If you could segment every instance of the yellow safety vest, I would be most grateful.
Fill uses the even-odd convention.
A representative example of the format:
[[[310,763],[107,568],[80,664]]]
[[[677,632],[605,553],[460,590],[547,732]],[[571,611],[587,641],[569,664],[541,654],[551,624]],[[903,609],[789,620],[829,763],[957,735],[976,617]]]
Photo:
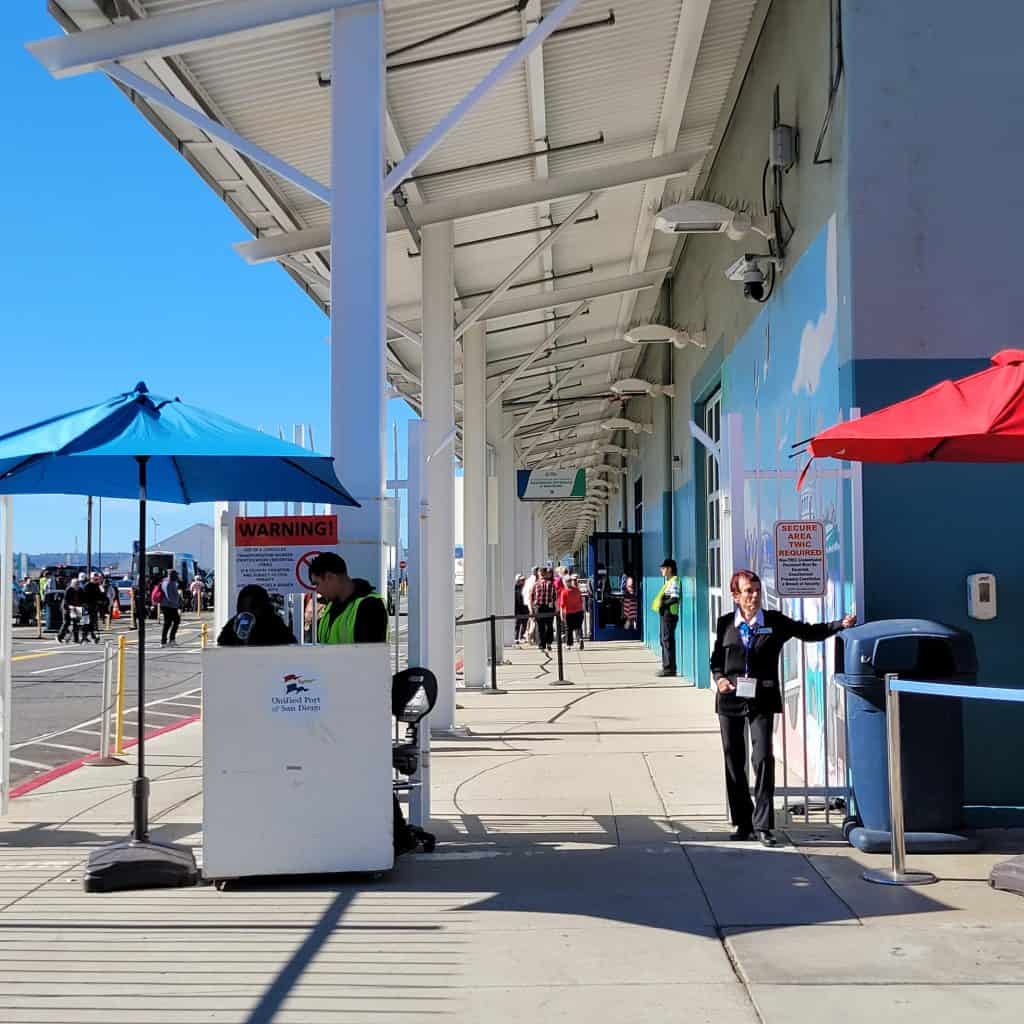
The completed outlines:
[[[349,602],[343,610],[332,622],[330,615],[332,603],[327,603],[323,608],[318,625],[318,642],[322,644],[351,644],[355,642],[354,637],[355,625],[359,608],[362,602],[368,598],[383,600],[378,592],[372,592]]]
[[[661,609],[661,599],[670,582],[676,583],[676,591],[678,595],[680,589],[678,576],[671,577],[666,577],[661,588],[659,589],[652,602],[651,608],[655,613],[660,613]],[[678,616],[679,612],[679,602],[678,598],[669,604],[669,615]]]

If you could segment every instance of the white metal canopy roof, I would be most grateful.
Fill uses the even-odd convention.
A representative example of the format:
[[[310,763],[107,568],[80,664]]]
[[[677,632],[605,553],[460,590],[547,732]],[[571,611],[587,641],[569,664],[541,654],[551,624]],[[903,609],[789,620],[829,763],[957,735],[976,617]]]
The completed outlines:
[[[581,0],[566,22],[509,74],[446,136],[390,199],[388,212],[387,285],[390,383],[419,407],[421,281],[418,227],[433,218],[455,219],[457,316],[461,320],[521,263],[512,286],[485,311],[489,389],[499,387],[558,326],[557,351],[542,352],[500,396],[507,415],[530,418],[516,444],[537,465],[546,441],[562,438],[554,450],[560,457],[593,454],[597,463],[622,457],[594,449],[609,442],[626,448],[633,434],[603,430],[600,422],[623,414],[607,385],[635,374],[643,350],[622,340],[626,327],[651,315],[676,239],[653,232],[657,209],[690,193],[703,157],[719,130],[743,60],[757,0]],[[330,185],[329,14],[321,13],[123,63],[130,72],[278,158],[316,183]],[[389,164],[394,165],[559,2],[549,0],[385,0],[387,90],[386,135]],[[308,296],[326,311],[329,298],[329,257],[322,244],[329,227],[329,207],[320,197],[242,154],[227,140],[122,85],[133,102],[233,211],[256,245],[239,247],[249,259],[266,258],[267,248]],[[224,0],[49,0],[50,12],[68,32],[173,15],[202,16]],[[577,210],[589,186],[552,198],[533,198],[546,180],[586,184],[586,175],[678,153],[678,173],[597,190],[583,212]],[[580,522],[579,510],[550,508],[551,541],[570,546]],[[578,407],[537,402],[546,394],[596,396]],[[533,249],[576,211],[579,219],[559,231],[553,245],[531,257]],[[303,7],[301,0],[278,0],[280,10]]]

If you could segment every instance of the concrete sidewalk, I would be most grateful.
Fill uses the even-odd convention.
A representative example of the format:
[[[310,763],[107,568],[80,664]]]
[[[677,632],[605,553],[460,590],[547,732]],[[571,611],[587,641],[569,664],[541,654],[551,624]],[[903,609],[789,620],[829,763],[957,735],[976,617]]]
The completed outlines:
[[[863,865],[885,863],[847,847],[833,824],[788,829],[790,843],[775,850],[727,842],[718,730],[709,694],[654,678],[655,661],[641,645],[593,645],[565,657],[571,687],[551,687],[555,669],[536,651],[517,652],[499,679],[506,696],[462,691],[460,719],[470,733],[434,746],[433,806],[438,852],[404,859],[383,881],[287,879],[239,886],[92,896],[80,891],[81,867],[90,850],[126,833],[131,768],[83,768],[18,801],[0,831],[0,1020],[5,1022],[212,1021],[253,1022],[392,1021],[445,1016],[461,1021],[716,1022],[920,1021],[1017,1023],[1024,1014],[1024,899],[989,889],[986,872],[1004,853],[910,859],[944,879],[936,886],[907,890],[873,886],[859,879]],[[155,837],[201,846],[201,725],[190,725],[151,743]],[[989,836],[1013,853],[1024,847],[1024,835]]]

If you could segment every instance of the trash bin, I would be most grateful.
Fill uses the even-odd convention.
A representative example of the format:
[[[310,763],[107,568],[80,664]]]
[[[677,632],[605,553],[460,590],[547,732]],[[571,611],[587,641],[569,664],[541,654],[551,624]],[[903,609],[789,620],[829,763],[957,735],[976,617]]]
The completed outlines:
[[[852,845],[866,852],[887,852],[891,843],[885,698],[885,675],[892,672],[907,680],[966,683],[976,683],[977,659],[971,634],[933,621],[914,619],[893,619],[871,622],[845,631],[837,636],[835,681],[847,692],[846,719],[848,762],[855,814],[844,823],[844,832]],[[913,852],[964,852],[979,845],[973,840],[956,833],[962,821],[964,779],[961,701],[906,693],[901,698],[901,741],[906,848]]]

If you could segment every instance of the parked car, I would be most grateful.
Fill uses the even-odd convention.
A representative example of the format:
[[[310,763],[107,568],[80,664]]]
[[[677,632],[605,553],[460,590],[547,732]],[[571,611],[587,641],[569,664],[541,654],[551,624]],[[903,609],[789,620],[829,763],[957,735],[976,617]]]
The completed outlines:
[[[117,591],[120,610],[123,614],[130,612],[132,599],[133,580],[128,576],[117,579],[114,581]]]

